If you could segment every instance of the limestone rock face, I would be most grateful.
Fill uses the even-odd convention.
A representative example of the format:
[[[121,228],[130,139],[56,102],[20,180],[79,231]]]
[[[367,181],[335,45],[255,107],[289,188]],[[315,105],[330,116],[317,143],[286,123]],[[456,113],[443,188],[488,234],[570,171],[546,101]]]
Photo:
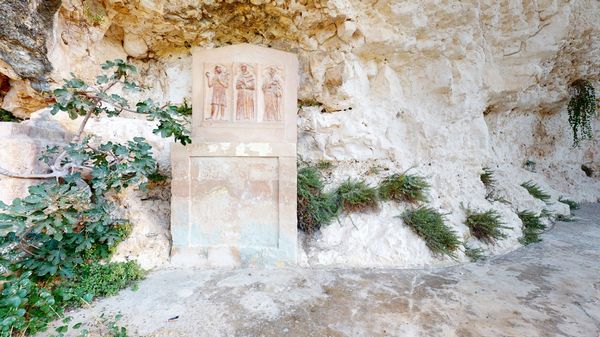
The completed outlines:
[[[39,83],[44,81],[44,76],[51,71],[52,67],[47,57],[46,41],[53,28],[53,17],[61,4],[60,0],[7,0],[0,3],[0,38],[0,58],[12,67],[16,73],[22,78],[33,80]]]
[[[145,97],[178,103],[191,96],[191,59],[188,52],[192,46],[213,47],[237,43],[254,43],[297,53],[301,62],[298,123],[298,152],[304,161],[330,160],[335,167],[325,173],[332,187],[349,177],[362,178],[373,184],[389,173],[411,169],[428,177],[432,185],[430,205],[448,213],[447,223],[471,244],[461,204],[473,208],[498,210],[510,229],[508,238],[491,247],[474,241],[492,255],[514,249],[522,230],[515,211],[527,209],[538,212],[545,208],[560,214],[568,213],[567,206],[555,200],[561,195],[578,201],[596,201],[600,196],[598,170],[589,177],[580,167],[600,168],[600,147],[597,140],[584,142],[580,148],[573,148],[566,108],[569,98],[569,84],[580,78],[589,80],[600,93],[600,2],[591,0],[491,1],[414,2],[341,0],[297,1],[264,0],[242,1],[158,0],[152,1],[92,0],[64,0],[49,34],[47,57],[53,68],[48,80],[55,84],[72,72],[92,81],[105,59],[128,58],[140,69],[140,80],[152,89]],[[433,257],[422,242],[397,217],[408,205],[387,203],[380,212],[351,215],[323,229],[305,249],[302,262],[310,265],[415,266],[448,264],[454,262]],[[486,200],[486,189],[479,179],[483,166],[495,171],[497,192],[506,202]],[[137,135],[125,122],[115,127],[100,119],[93,132],[127,138]],[[40,107],[39,100],[19,99],[17,94],[7,94],[2,104],[25,114]],[[547,205],[531,196],[519,185],[531,179],[553,196],[553,204]],[[168,239],[168,223],[160,223],[163,215],[140,220],[160,236]],[[12,79],[21,76],[16,67],[11,75],[3,63],[14,67],[14,57],[0,53],[0,72]],[[131,257],[148,248],[142,235],[128,249]],[[158,141],[156,151],[167,169],[169,145]],[[132,204],[139,214],[155,212],[156,204]],[[148,257],[152,265],[160,265],[165,258]],[[597,117],[592,122],[597,134],[600,130],[600,123]]]

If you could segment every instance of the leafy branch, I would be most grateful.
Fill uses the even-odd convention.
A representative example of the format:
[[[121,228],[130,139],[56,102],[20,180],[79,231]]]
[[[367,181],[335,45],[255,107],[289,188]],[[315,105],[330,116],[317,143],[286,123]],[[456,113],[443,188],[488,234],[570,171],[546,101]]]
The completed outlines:
[[[88,84],[74,76],[53,92],[55,103],[52,108],[52,113],[66,112],[72,120],[83,116],[77,132],[69,143],[63,146],[47,147],[38,158],[49,167],[47,172],[36,174],[16,174],[0,168],[0,174],[21,178],[54,179],[29,187],[27,197],[15,199],[10,205],[0,203],[0,283],[4,282],[0,300],[0,337],[10,337],[46,331],[49,322],[60,318],[64,324],[55,330],[62,337],[68,328],[68,317],[63,317],[64,309],[80,300],[88,302],[96,295],[113,293],[141,276],[136,263],[132,262],[126,266],[111,262],[107,262],[119,243],[129,234],[130,224],[120,217],[119,192],[127,188],[145,188],[147,181],[158,175],[158,167],[150,146],[144,138],[136,137],[124,143],[101,142],[83,132],[91,116],[105,114],[110,117],[119,115],[125,111],[146,115],[147,119],[157,122],[153,133],[172,138],[184,145],[190,143],[188,127],[189,107],[186,102],[180,106],[168,105],[159,106],[151,100],[140,102],[132,108],[126,99],[112,92],[118,85],[127,90],[140,90],[139,86],[130,78],[136,71],[135,67],[119,59],[102,64],[102,69],[110,72],[97,77],[94,84]],[[86,266],[99,266],[98,273],[113,276],[101,285]],[[95,287],[79,287],[84,284],[93,284]]]
[[[123,111],[147,115],[148,120],[157,121],[157,125],[153,132],[164,137],[173,137],[175,141],[185,145],[191,143],[188,114],[182,113],[182,106],[167,104],[160,106],[150,99],[137,103],[133,109],[127,100],[118,94],[110,92],[115,86],[119,86],[125,90],[142,90],[141,86],[132,79],[133,75],[137,73],[136,67],[119,59],[112,61],[108,61],[101,65],[102,70],[109,72],[96,77],[95,83],[89,84],[72,74],[72,78],[64,81],[63,86],[54,90],[53,95],[54,102],[51,113],[66,112],[71,119],[83,118],[77,132],[71,141],[49,166],[49,172],[34,174],[27,174],[15,173],[0,167],[0,174],[15,178],[37,179],[58,178],[77,172],[83,172],[92,170],[94,166],[78,165],[66,159],[69,149],[81,143],[85,127],[91,116],[98,116],[104,114],[111,117],[120,115]],[[187,108],[187,102],[183,103]]]

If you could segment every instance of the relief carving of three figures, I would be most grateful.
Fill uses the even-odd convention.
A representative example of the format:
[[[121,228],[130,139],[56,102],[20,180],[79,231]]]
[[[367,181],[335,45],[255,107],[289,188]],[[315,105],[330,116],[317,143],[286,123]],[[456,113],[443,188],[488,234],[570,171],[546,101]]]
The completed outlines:
[[[239,65],[239,73],[235,79],[235,116],[236,120],[255,120],[256,80],[255,71],[252,65],[244,64]],[[282,121],[283,91],[283,81],[277,67],[272,66],[266,68],[262,88],[264,103],[264,113],[263,120],[268,121]],[[224,66],[220,65],[216,65],[212,73],[207,71],[206,74],[208,87],[212,89],[212,93],[210,103],[210,116],[206,119],[221,120],[225,119],[227,104],[227,90],[229,86],[229,74]]]

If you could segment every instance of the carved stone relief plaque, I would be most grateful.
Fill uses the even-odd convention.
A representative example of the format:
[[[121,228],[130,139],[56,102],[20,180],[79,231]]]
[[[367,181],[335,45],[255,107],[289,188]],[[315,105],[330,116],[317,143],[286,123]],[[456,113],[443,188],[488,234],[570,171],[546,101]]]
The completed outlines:
[[[296,264],[297,237],[296,220],[296,128],[298,69],[297,57],[293,54],[262,47],[244,44],[214,49],[193,49],[192,145],[172,144],[172,171],[171,228],[173,241],[172,264],[182,266],[279,266]]]

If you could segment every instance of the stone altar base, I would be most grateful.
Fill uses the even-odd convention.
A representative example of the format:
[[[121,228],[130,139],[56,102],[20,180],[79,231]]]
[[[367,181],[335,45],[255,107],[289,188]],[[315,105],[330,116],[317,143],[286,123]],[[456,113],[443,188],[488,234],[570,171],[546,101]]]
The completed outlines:
[[[173,175],[172,186],[172,234],[173,238],[172,263],[181,266],[217,266],[221,267],[244,266],[277,266],[292,265],[296,263],[297,234],[296,225],[296,148],[294,144],[242,143],[196,143],[186,146],[177,146],[172,149]]]

